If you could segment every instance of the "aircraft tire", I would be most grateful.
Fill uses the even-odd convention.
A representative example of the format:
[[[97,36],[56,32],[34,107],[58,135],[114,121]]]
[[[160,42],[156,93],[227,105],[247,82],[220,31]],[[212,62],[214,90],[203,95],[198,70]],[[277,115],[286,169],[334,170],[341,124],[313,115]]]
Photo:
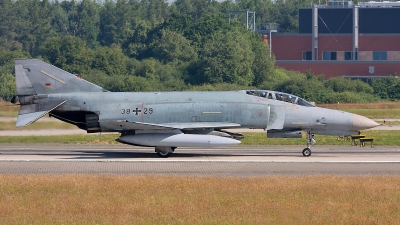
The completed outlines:
[[[305,148],[302,152],[303,156],[307,157],[311,156],[311,149],[309,148]]]
[[[170,147],[170,149],[160,148],[156,147],[155,152],[156,150],[157,155],[162,158],[167,158],[173,153],[176,148],[177,147]]]
[[[159,157],[163,158],[167,158],[173,153],[171,152],[158,151],[156,152]]]

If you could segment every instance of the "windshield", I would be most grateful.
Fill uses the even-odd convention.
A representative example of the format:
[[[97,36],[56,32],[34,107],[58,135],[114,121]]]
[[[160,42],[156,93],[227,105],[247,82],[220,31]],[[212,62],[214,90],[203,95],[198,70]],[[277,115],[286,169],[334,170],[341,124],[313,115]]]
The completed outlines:
[[[308,107],[315,107],[315,105],[297,96],[290,94],[281,92],[265,90],[250,90],[246,91],[246,94],[263,97],[264,98],[282,101],[287,102],[294,104],[300,105]]]

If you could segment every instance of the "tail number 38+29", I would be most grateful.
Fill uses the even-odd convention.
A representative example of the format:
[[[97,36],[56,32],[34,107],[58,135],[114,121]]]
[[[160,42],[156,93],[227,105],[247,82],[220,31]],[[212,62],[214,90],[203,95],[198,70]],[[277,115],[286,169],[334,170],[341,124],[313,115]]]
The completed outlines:
[[[137,108],[133,109],[128,108],[126,109],[121,109],[121,114],[130,114],[132,113],[136,115],[140,114],[142,111],[142,109]],[[153,109],[154,108],[143,108],[143,115],[144,114],[152,114],[154,112]]]

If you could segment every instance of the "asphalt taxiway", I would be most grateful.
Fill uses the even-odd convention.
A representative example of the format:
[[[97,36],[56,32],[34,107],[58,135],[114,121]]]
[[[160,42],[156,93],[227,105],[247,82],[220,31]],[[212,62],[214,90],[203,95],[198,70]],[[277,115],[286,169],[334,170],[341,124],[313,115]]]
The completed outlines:
[[[170,158],[159,158],[154,152],[153,148],[136,147],[121,145],[46,145],[7,145],[0,147],[0,174],[101,174],[124,175],[172,175],[195,176],[237,176],[242,177],[276,175],[325,175],[329,174],[342,175],[400,175],[400,146],[359,147],[355,146],[314,146],[312,157],[303,157],[301,153],[302,146],[268,146],[220,148],[212,149],[178,148]]]

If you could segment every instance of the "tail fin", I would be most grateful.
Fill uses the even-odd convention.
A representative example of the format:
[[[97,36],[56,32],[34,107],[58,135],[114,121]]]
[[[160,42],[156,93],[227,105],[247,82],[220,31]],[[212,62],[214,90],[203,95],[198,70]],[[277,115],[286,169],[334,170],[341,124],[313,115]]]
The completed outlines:
[[[82,92],[101,92],[108,91],[61,69],[39,60],[35,59],[17,59],[15,62],[15,71],[17,94],[12,101],[14,103],[20,102],[21,106],[17,120],[16,127],[26,126],[34,122],[44,116],[51,111],[64,104],[66,100],[49,101],[48,94],[57,93]]]
[[[15,71],[17,91],[17,96],[26,95],[31,95],[46,94],[57,93],[80,92],[103,92],[107,90],[80,78],[72,74],[54,66],[37,59],[15,59]]]

